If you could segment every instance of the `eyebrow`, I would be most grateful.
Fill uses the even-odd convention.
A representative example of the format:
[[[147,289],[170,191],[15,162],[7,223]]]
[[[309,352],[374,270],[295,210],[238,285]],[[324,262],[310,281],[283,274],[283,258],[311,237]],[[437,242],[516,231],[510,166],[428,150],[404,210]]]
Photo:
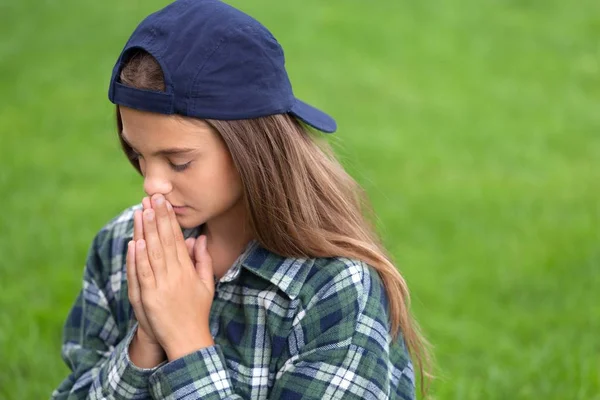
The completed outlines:
[[[174,147],[172,148],[168,148],[159,150],[154,152],[151,156],[170,156],[186,154],[197,150],[193,148],[180,148]],[[125,137],[121,132],[121,137],[124,142],[135,151],[138,152]]]

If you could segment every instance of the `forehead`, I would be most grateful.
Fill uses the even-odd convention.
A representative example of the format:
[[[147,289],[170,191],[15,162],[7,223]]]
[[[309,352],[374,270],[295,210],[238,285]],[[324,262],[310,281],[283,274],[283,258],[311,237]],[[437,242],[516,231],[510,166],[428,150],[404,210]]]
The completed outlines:
[[[183,117],[176,115],[167,115],[137,110],[121,106],[119,110],[123,127],[122,131],[122,135],[125,141],[135,147],[154,146],[158,145],[161,146],[185,145],[189,146],[198,145],[205,145],[216,138],[213,129],[205,122],[196,118]]]

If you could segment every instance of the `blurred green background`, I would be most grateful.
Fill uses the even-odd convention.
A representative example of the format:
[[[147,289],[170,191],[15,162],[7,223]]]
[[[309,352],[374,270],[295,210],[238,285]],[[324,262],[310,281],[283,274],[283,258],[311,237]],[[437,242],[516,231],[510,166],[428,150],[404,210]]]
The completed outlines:
[[[438,369],[431,393],[439,399],[600,399],[600,0],[524,0],[368,1],[348,0],[288,2],[268,0],[230,2],[256,17],[272,30],[286,50],[287,64],[297,95],[336,116],[340,133],[330,138],[345,166],[367,190],[378,214],[382,235],[412,289],[414,313],[434,346]],[[68,373],[60,358],[61,327],[80,287],[84,260],[94,234],[113,216],[142,198],[142,182],[119,151],[107,86],[112,66],[130,33],[144,16],[168,3],[164,0],[128,1],[23,0],[0,2],[0,236],[0,399],[45,399]]]

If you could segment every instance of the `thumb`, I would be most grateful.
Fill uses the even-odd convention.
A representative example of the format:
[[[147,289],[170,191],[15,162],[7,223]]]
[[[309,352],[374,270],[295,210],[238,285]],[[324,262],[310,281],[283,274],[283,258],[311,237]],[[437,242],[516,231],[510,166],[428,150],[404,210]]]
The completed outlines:
[[[211,286],[214,285],[214,274],[213,270],[212,259],[209,254],[207,248],[207,237],[203,235],[197,238],[194,248],[195,263],[196,271],[201,281],[206,283],[210,283]]]

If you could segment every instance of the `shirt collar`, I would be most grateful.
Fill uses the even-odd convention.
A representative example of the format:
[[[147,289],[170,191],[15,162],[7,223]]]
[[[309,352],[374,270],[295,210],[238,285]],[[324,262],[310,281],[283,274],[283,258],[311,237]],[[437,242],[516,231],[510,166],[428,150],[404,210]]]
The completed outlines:
[[[310,271],[314,265],[314,259],[308,259],[289,257],[285,257],[274,253],[264,248],[257,241],[251,241],[246,250],[240,258],[240,265],[250,272],[270,282],[276,286],[292,300],[298,296],[303,285]]]
[[[232,266],[219,281],[223,283],[231,282],[239,277],[242,268],[259,277],[270,282],[277,287],[293,301],[298,295],[311,269],[314,265],[314,260],[298,258],[284,257],[269,251],[261,246],[256,240],[252,240],[248,244],[245,249]]]

